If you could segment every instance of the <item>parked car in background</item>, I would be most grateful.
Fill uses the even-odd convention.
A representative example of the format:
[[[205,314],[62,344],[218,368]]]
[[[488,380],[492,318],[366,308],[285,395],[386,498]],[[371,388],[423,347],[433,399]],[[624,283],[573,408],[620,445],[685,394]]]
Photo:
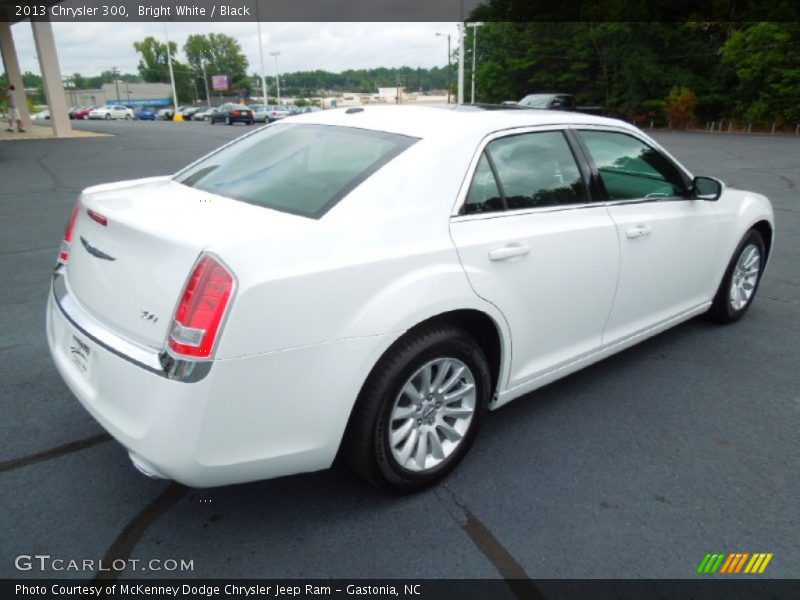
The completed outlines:
[[[573,95],[562,93],[550,93],[538,94],[528,94],[516,104],[520,107],[530,108],[580,112],[590,114],[601,115],[603,112],[603,107],[597,107],[577,106]]]
[[[220,106],[214,113],[209,115],[208,120],[209,124],[222,123],[230,125],[237,123],[243,123],[249,125],[254,124],[254,113],[248,106],[240,104],[227,103]]]
[[[323,110],[319,107],[314,105],[306,105],[308,106],[298,107],[298,111],[297,114],[303,114],[320,111]]]
[[[268,105],[266,112],[266,122],[274,122],[281,119],[291,116],[291,112],[285,106],[279,105]]]
[[[216,111],[216,109],[212,107],[211,108],[207,107],[203,107],[196,112],[192,115],[192,120],[196,121],[200,121],[207,120],[208,115],[209,115]]]
[[[255,122],[267,122],[267,116],[269,109],[269,105],[261,104],[254,104],[248,106],[253,112]]]
[[[117,105],[106,105],[90,111],[88,115],[89,119],[94,119],[117,120],[122,119],[129,120],[133,119],[134,115],[133,110],[125,106]]]
[[[35,120],[50,120],[51,116],[50,111],[48,110],[45,110],[37,112],[32,115],[31,114],[31,118]]]
[[[98,185],[82,192],[68,220],[48,298],[46,334],[56,368],[83,406],[123,446],[142,473],[204,488],[329,468],[337,456],[368,480],[395,491],[412,492],[440,480],[465,456],[489,411],[700,314],[726,324],[742,319],[755,297],[772,248],[775,215],[767,197],[734,189],[711,177],[695,176],[645,133],[619,120],[542,110],[371,106],[300,115],[244,136],[170,176]],[[719,353],[738,351],[745,332],[718,336]],[[662,361],[661,369],[683,369],[683,361]],[[685,355],[689,365],[706,357]],[[503,446],[495,435],[492,451]]]
[[[200,111],[202,107],[187,107],[180,111],[181,116],[185,120],[192,120],[194,114]]]
[[[76,109],[72,113],[71,118],[78,120],[84,120],[88,119],[89,113],[97,107],[93,105],[93,106],[84,107]]]
[[[152,107],[140,107],[134,110],[135,118],[139,120],[156,120],[156,110]]]

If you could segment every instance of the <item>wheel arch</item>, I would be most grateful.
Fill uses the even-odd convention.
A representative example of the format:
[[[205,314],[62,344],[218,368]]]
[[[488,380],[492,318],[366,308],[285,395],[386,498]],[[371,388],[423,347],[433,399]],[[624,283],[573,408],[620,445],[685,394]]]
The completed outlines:
[[[770,255],[773,239],[773,228],[771,223],[766,220],[760,220],[752,225],[750,228],[759,232],[764,242],[765,246],[766,255],[765,259],[768,260]]]
[[[407,329],[381,352],[379,356],[372,365],[358,388],[358,394],[354,399],[343,431],[339,443],[336,460],[340,458],[351,431],[353,418],[363,394],[364,389],[386,355],[420,329],[439,324],[446,324],[458,327],[467,332],[474,339],[484,353],[488,361],[493,391],[488,408],[492,409],[496,396],[501,392],[502,382],[506,380],[510,359],[510,338],[508,333],[496,319],[486,312],[475,308],[459,308],[445,311],[426,317]]]

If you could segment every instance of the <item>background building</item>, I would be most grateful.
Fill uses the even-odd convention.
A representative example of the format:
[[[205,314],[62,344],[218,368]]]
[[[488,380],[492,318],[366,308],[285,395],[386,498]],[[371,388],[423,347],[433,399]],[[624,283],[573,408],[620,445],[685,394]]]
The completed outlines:
[[[129,83],[122,80],[115,83],[103,84],[101,88],[80,90],[68,88],[66,91],[67,101],[71,106],[107,105],[121,104],[133,106],[168,106],[172,105],[170,85],[165,83]]]

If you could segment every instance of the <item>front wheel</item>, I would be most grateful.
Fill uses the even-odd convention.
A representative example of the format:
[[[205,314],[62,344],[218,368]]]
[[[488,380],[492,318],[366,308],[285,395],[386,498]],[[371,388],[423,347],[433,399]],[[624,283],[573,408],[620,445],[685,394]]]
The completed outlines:
[[[125,120],[129,121],[131,120],[131,116],[130,115],[126,115],[125,118]]]
[[[468,451],[476,436],[491,393],[491,380],[488,363],[480,347],[463,329],[449,325],[437,325],[407,334],[391,347],[374,368],[360,394],[349,423],[342,450],[342,457],[354,470],[372,483],[395,492],[413,492],[431,485],[451,472]]]
[[[764,241],[760,233],[753,229],[747,233],[737,247],[733,255],[708,313],[709,318],[718,322],[727,323],[736,321],[742,317],[748,309],[756,294],[761,278],[765,264],[766,254]]]
[[[111,116],[110,118],[110,114],[106,114],[105,116],[105,120],[110,120]]]

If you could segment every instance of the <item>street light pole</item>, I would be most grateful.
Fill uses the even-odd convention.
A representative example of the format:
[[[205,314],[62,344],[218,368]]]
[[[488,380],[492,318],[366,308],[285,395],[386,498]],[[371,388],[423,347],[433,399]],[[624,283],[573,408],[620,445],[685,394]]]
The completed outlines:
[[[175,113],[178,107],[176,90],[172,62],[171,57],[170,44],[168,36],[167,25],[165,21],[164,26],[168,66],[170,77],[173,99],[173,109]]]
[[[116,90],[117,103],[118,105],[121,103],[120,98],[119,88],[118,71],[117,67],[112,67],[112,73],[114,77],[115,86]]]
[[[464,98],[464,34],[465,28],[463,23],[458,23],[459,52],[458,63],[458,104],[463,104]]]
[[[201,63],[205,88],[206,95],[207,107],[210,108],[210,95],[209,91],[207,75],[206,70],[206,59],[201,57]]]
[[[278,66],[278,56],[282,53],[279,51],[273,51],[269,54],[274,57],[275,63],[276,90],[277,94],[277,103],[280,104],[281,102],[280,88],[280,84]]]
[[[446,34],[438,32],[434,35],[448,38],[447,39],[447,104],[450,104],[451,98],[451,71],[452,73],[451,64],[451,38],[450,34]]]
[[[264,56],[259,14],[259,2],[256,0],[256,9],[258,40],[259,45],[260,67],[260,71],[262,87],[263,99],[264,104],[268,103],[266,80],[264,61]]]
[[[468,23],[467,27],[471,27],[473,31],[472,35],[473,39],[472,60],[471,81],[471,104],[475,104],[476,77],[475,73],[476,65],[476,47],[477,29],[485,24],[482,22],[475,22],[473,23]]]

